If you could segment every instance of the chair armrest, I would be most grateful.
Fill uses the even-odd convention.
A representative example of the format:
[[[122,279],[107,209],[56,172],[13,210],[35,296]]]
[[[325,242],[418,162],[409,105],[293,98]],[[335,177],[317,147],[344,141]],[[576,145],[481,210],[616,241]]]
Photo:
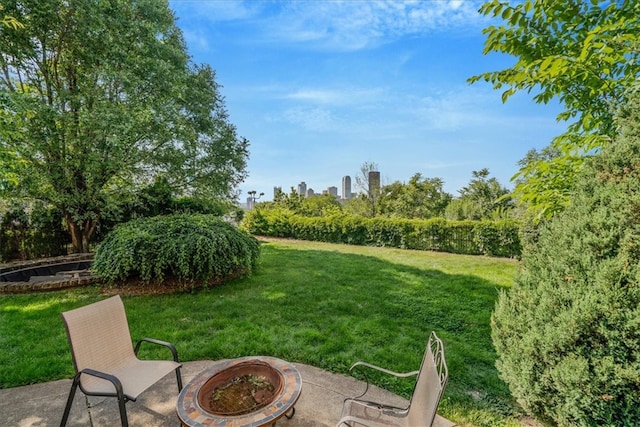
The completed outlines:
[[[344,403],[351,401],[356,403],[362,405],[374,408],[380,411],[385,414],[395,416],[399,416],[399,411],[405,411],[409,408],[395,406],[373,401],[368,400],[360,399],[361,396],[353,398],[345,398]]]
[[[344,427],[342,426],[352,427],[352,424],[348,424],[351,423],[356,423],[360,425],[367,426],[371,425],[367,423],[367,421],[357,417],[347,415],[341,418],[336,425],[336,427]]]
[[[399,373],[386,369],[364,362],[356,362],[350,367],[349,372],[352,372],[353,369],[359,366],[370,368],[375,370],[401,378],[405,378],[417,375],[420,371],[414,371],[406,373]],[[368,378],[364,372],[363,374],[365,379],[366,385],[364,392],[357,396],[351,399],[354,400],[365,401],[361,398],[366,395],[369,389],[370,384]]]
[[[362,366],[370,368],[388,374],[398,377],[403,378],[409,377],[417,375],[420,371],[414,371],[406,373],[399,373],[383,368],[364,362],[356,362],[349,368],[350,373],[354,368],[358,366]]]
[[[150,338],[142,338],[136,342],[134,352],[137,357],[142,342],[147,342],[158,345],[166,347],[170,350],[173,356],[173,360],[176,362],[179,362],[177,351],[174,345],[168,342],[163,341]]]
[[[120,398],[124,396],[123,386],[119,379],[116,376],[99,371],[89,368],[85,368],[77,373],[76,376],[79,381],[81,374],[84,374],[100,378],[106,380],[110,382],[114,385],[115,391],[114,395]],[[85,394],[91,395],[91,393],[86,392],[81,383],[79,383],[82,390]],[[130,400],[135,400],[128,397],[126,398]]]
[[[365,419],[351,415],[345,415],[340,419],[336,425],[336,427],[341,427],[346,425],[348,427],[353,427],[353,424],[348,423],[355,423],[359,425],[366,426],[374,426],[380,424],[371,424],[375,421]],[[384,411],[386,413],[391,415],[400,416],[396,413],[391,413]],[[391,407],[394,409],[403,409],[401,408],[397,408]]]

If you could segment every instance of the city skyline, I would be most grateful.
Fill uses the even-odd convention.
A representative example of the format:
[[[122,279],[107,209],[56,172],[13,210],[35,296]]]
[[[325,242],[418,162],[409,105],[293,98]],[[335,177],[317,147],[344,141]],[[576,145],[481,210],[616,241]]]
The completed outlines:
[[[302,181],[295,186],[290,186],[290,190],[288,192],[283,190],[281,186],[273,186],[272,198],[275,199],[278,192],[282,192],[289,195],[293,189],[298,194],[302,195],[305,197],[311,197],[319,195],[330,194],[341,200],[348,200],[356,194],[351,191],[351,178],[348,174],[341,178],[342,184],[342,192],[338,194],[338,187],[334,186],[330,186],[318,193],[312,187],[308,187],[306,182]],[[260,198],[267,194],[262,191],[258,192],[262,195],[256,198],[255,194],[259,191],[255,190],[250,190],[249,195],[246,199],[246,206],[251,207],[255,203],[259,202]],[[348,181],[348,185],[345,184],[345,180]]]
[[[344,175],[341,180],[341,185],[342,192],[338,194],[338,187],[334,186],[330,186],[318,193],[311,187],[308,187],[306,181],[302,181],[295,187],[291,185],[289,194],[294,191],[298,194],[306,198],[328,194],[342,201],[348,200],[361,192],[353,192],[351,185],[351,175]],[[378,193],[382,186],[381,181],[381,175],[379,171],[368,171],[368,177],[365,182],[368,186],[367,192],[370,194]],[[251,190],[248,192],[249,196],[246,200],[246,207],[250,209],[254,206],[265,193],[261,191],[256,198],[257,190]],[[276,199],[279,192],[287,193],[282,190],[282,186],[273,186],[273,199]]]

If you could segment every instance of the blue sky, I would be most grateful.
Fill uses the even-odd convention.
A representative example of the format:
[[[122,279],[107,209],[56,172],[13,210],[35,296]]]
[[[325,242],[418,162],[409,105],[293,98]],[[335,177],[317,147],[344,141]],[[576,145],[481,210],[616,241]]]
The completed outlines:
[[[242,202],[250,189],[266,193],[262,200],[272,199],[274,185],[287,192],[304,180],[316,193],[335,185],[341,193],[341,178],[347,174],[354,180],[364,162],[378,163],[383,184],[408,181],[415,173],[444,179],[446,191],[454,195],[470,180],[472,171],[486,168],[504,185],[511,188],[510,177],[518,170],[517,163],[530,148],[542,148],[566,128],[566,123],[556,123],[559,104],[535,105],[530,93],[517,94],[503,105],[500,91],[493,90],[489,83],[479,82],[471,85],[465,80],[474,74],[506,68],[516,61],[513,57],[495,54],[483,55],[482,29],[492,22],[477,13],[480,1],[297,1],[170,0],[194,63],[209,63],[215,70],[231,121],[237,128],[238,134],[250,140],[249,176],[239,188]]]

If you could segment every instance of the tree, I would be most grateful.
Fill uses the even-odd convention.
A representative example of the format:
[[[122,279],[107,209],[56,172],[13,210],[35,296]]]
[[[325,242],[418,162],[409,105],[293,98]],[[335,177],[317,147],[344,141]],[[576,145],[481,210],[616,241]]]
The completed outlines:
[[[411,178],[407,184],[396,182],[382,187],[380,195],[377,202],[378,206],[378,213],[381,215],[405,218],[430,218],[443,216],[446,207],[453,197],[443,190],[444,181],[440,178],[422,178],[421,173],[416,173]]]
[[[294,187],[291,187],[288,195],[281,190],[276,193],[274,199],[272,203],[266,202],[261,203],[262,207],[268,208],[272,206],[275,207],[283,207],[292,211],[298,213],[301,209],[305,196],[298,193]]]
[[[63,212],[76,251],[87,251],[91,236],[111,200],[118,200],[161,177],[169,183],[173,193],[212,198],[236,198],[234,187],[245,178],[248,141],[236,135],[236,130],[229,120],[214,72],[208,65],[199,66],[192,63],[187,55],[184,41],[166,1],[15,0],[5,2],[6,11],[25,25],[23,29],[6,28],[0,34],[0,160],[0,192],[6,196],[20,196],[47,201]]]
[[[468,185],[459,190],[460,198],[453,200],[447,208],[447,219],[461,220],[463,219],[476,220],[487,219],[496,214],[500,216],[513,207],[512,202],[509,196],[509,190],[502,186],[495,177],[489,178],[490,172],[487,168],[472,172],[472,178]]]
[[[553,145],[549,145],[541,150],[532,149],[528,151],[524,158],[519,161],[520,172],[513,177],[514,185],[518,189],[517,198],[519,207],[525,208],[524,214],[537,223],[545,216],[563,210],[568,206],[570,194],[575,184],[577,172],[580,168],[576,163],[581,163],[584,159],[570,156],[563,156],[560,150]],[[575,167],[571,167],[567,162],[573,162]],[[533,209],[526,209],[533,206]]]
[[[612,121],[615,108],[625,102],[636,87],[640,71],[638,35],[640,31],[640,3],[635,0],[610,1],[606,0],[528,0],[512,5],[508,1],[493,0],[485,3],[480,9],[480,13],[504,20],[506,25],[488,27],[482,32],[487,36],[483,53],[498,52],[515,56],[519,60],[511,67],[503,70],[483,73],[469,78],[470,83],[482,80],[492,83],[495,89],[505,89],[502,94],[503,103],[517,91],[538,92],[533,99],[539,103],[547,103],[556,96],[566,108],[557,118],[563,121],[575,119],[568,127],[567,131],[553,140],[552,144],[562,155],[549,159],[542,159],[528,164],[519,171],[516,195],[521,197],[548,216],[563,209],[567,203],[571,187],[587,156],[596,152],[611,141],[616,131]]]
[[[324,194],[302,199],[300,209],[297,213],[306,216],[314,217],[331,215],[341,212],[341,205],[337,198],[330,194]]]
[[[561,426],[640,426],[640,395],[637,391],[640,375],[640,230],[640,96],[620,112],[618,121],[622,134],[615,142],[603,148],[601,154],[590,159],[578,180],[568,208],[544,224],[536,241],[524,247],[521,267],[511,290],[500,294],[492,319],[492,338],[498,354],[497,368],[517,401],[530,413],[553,421]]]
[[[366,198],[366,199],[355,196],[354,199],[359,199],[352,204],[358,205],[360,209],[364,207],[365,208],[365,215],[369,217],[375,217],[377,213],[376,206],[376,201],[379,194],[379,188],[371,185],[370,178],[370,173],[379,171],[377,163],[371,161],[367,161],[362,164],[359,172],[355,178],[355,185]]]
[[[343,203],[342,208],[343,212],[351,215],[368,218],[372,218],[374,215],[374,207],[372,201],[364,194],[360,193],[347,200]]]
[[[292,186],[289,194],[285,194],[282,190],[277,191],[272,202],[266,202],[260,203],[259,208],[265,210],[283,208],[291,212],[299,215],[312,217],[317,216],[323,216],[339,212],[341,211],[341,206],[339,201],[333,196],[329,194],[325,194],[309,197],[305,197],[299,194]]]

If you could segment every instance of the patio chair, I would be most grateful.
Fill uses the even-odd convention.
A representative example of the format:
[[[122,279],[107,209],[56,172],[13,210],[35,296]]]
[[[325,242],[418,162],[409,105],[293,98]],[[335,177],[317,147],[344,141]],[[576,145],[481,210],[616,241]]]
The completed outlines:
[[[363,362],[357,362],[351,367],[350,371],[359,366],[370,368],[398,377],[404,378],[418,375],[408,407],[401,408],[361,399],[367,393],[369,386],[368,382],[364,393],[358,397],[345,399],[341,418],[337,425],[338,427],[345,426],[353,427],[357,426],[382,427],[396,426],[401,427],[428,427],[432,425],[436,415],[437,408],[447,382],[448,374],[442,342],[433,331],[430,335],[422,362],[420,370],[407,373],[398,373]]]
[[[181,367],[175,347],[169,343],[148,338],[137,341],[135,348],[133,347],[123,302],[118,295],[92,304],[62,313],[74,363],[75,374],[60,426],[66,425],[76,390],[78,386],[85,395],[117,397],[122,427],[129,426],[125,406],[126,401],[135,401],[141,393],[171,372],[175,370],[179,392],[182,388]],[[173,356],[173,361],[157,361],[141,360],[136,357],[143,341],[168,347]]]

